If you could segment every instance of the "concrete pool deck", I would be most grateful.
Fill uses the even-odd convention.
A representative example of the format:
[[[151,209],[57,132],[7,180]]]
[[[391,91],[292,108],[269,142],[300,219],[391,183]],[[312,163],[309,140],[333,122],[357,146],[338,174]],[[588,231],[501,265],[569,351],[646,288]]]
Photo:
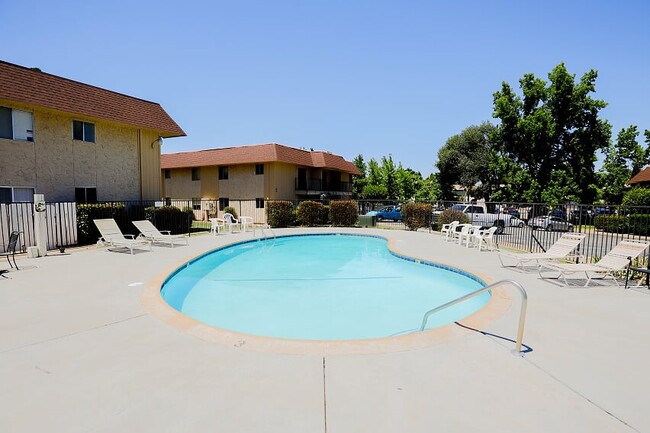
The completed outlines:
[[[422,348],[376,354],[287,354],[253,350],[245,344],[223,345],[182,331],[151,314],[142,302],[143,289],[164,271],[193,256],[225,244],[252,238],[250,233],[192,236],[189,246],[159,247],[133,256],[90,247],[36,259],[19,258],[20,269],[0,278],[0,380],[0,432],[385,432],[476,431],[513,432],[639,432],[650,431],[650,412],[645,407],[650,385],[647,364],[650,360],[650,293],[645,289],[624,290],[610,282],[591,288],[565,287],[540,280],[537,274],[501,268],[496,252],[480,252],[445,242],[436,233],[362,229],[340,230],[388,237],[398,253],[453,265],[496,280],[512,279],[522,284],[530,296],[523,344],[531,349],[524,357],[512,356],[520,299],[511,290],[512,306],[501,316],[476,332],[454,324],[454,335]],[[325,232],[329,229],[284,229],[277,234]]]

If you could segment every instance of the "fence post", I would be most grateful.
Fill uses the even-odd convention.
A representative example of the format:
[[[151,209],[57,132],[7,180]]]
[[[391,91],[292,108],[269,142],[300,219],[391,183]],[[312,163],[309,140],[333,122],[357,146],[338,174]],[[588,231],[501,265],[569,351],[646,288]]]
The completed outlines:
[[[36,246],[38,250],[38,256],[43,258],[47,253],[47,239],[46,216],[46,208],[45,199],[43,194],[34,194],[34,230]]]

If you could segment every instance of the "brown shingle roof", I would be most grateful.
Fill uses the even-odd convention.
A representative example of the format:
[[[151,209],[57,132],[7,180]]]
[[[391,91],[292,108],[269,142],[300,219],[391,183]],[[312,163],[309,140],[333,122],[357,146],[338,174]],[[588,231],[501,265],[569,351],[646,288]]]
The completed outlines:
[[[308,151],[294,148],[275,143],[262,144],[187,152],[167,154],[161,155],[161,169],[198,167],[273,162],[281,162],[303,166],[333,169],[356,175],[361,174],[355,165],[338,155],[320,151]]]
[[[638,173],[631,178],[627,183],[631,185],[640,183],[645,182],[650,182],[650,167],[646,167]]]
[[[57,110],[69,113],[114,121],[140,127],[145,127],[160,132],[163,137],[186,136],[184,132],[164,110],[159,104],[136,98],[75,81],[5,62],[0,60],[0,99],[5,99]]]

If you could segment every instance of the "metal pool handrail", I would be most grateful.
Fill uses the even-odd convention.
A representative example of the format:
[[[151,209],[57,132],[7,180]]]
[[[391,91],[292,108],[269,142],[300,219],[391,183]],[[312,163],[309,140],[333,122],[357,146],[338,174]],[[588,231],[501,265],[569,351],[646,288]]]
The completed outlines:
[[[519,283],[512,280],[502,280],[482,288],[456,299],[432,309],[428,311],[424,314],[420,330],[421,332],[425,329],[429,316],[449,307],[464,301],[492,289],[502,285],[511,285],[518,289],[522,297],[517,336],[515,351],[518,356],[522,354],[521,350],[526,312],[527,304],[527,294],[523,287]]]
[[[253,225],[253,237],[255,238],[257,237],[256,233],[258,228],[260,230],[261,234],[260,239],[266,238],[270,238],[266,234],[265,230],[269,230],[275,242],[276,236],[272,228],[267,224],[262,224],[256,223],[254,224]]]

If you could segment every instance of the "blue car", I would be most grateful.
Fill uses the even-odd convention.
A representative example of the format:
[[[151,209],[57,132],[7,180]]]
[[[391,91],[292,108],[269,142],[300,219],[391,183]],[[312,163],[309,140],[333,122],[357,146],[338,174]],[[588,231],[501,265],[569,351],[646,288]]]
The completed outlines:
[[[376,216],[378,220],[382,219],[386,220],[401,221],[402,218],[401,213],[401,206],[388,206],[379,210],[371,211],[366,214],[368,216]]]

